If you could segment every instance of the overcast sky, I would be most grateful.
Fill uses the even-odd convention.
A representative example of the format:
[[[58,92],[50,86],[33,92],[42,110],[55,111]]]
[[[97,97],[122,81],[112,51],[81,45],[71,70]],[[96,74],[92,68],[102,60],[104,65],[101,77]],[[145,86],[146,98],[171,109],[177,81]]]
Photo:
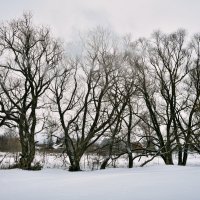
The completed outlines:
[[[0,0],[0,21],[22,16],[23,11],[32,11],[36,23],[48,25],[50,26],[55,35],[69,40],[73,39],[78,31],[84,31],[100,25],[101,26],[108,27],[116,32],[120,34],[131,33],[134,38],[142,36],[149,36],[154,30],[161,29],[162,31],[169,32],[173,31],[179,28],[185,28],[190,33],[200,32],[200,0]]]

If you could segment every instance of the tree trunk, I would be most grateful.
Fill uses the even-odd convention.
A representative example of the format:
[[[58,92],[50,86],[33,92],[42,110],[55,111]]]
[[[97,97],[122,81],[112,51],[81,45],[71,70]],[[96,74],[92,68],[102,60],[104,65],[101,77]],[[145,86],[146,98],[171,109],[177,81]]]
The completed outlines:
[[[81,156],[77,156],[79,155],[73,153],[72,155],[72,152],[69,153],[71,154],[68,154],[71,166],[70,164],[69,169],[69,171],[73,172],[77,171],[81,171],[80,164],[80,162]]]
[[[101,165],[100,169],[105,169],[107,165],[109,160],[110,160],[110,157],[106,157],[108,158],[105,158]]]
[[[188,152],[189,145],[187,143],[184,148],[183,159],[182,165],[185,166],[187,164]]]
[[[132,153],[128,153],[128,160],[129,158],[128,164],[128,168],[133,168],[133,158]]]
[[[71,166],[69,166],[69,171],[73,172],[77,171],[81,171],[80,164],[79,162],[75,162],[71,163]]]
[[[172,154],[170,153],[168,153],[162,156],[162,157],[166,165],[173,165],[173,161]]]
[[[26,170],[32,170],[37,169],[36,166],[31,166],[32,163],[34,159],[35,155],[35,146],[34,141],[31,140],[27,138],[23,138],[25,139],[21,140],[21,149],[22,147],[21,157],[19,163],[19,168]],[[37,167],[39,167],[38,165]],[[39,171],[39,168],[38,169]]]
[[[182,147],[178,147],[178,165],[183,165],[183,160]]]

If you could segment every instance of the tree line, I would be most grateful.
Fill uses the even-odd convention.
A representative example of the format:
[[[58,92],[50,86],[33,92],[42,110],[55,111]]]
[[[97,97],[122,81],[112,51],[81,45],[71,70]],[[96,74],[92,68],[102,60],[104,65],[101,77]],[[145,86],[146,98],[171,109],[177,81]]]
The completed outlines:
[[[166,165],[173,165],[173,153],[178,154],[178,165],[186,165],[189,151],[200,152],[199,137],[200,117],[200,33],[189,38],[183,29],[167,34],[160,31],[154,32],[150,38],[141,38],[133,41],[130,36],[118,37],[111,32],[99,27],[89,32],[82,40],[77,49],[77,54],[67,53],[62,42],[53,37],[49,28],[34,25],[31,14],[27,13],[21,18],[1,24],[0,29],[0,127],[6,127],[11,130],[15,129],[19,137],[21,148],[20,160],[16,167],[23,169],[34,169],[33,163],[36,149],[36,136],[45,130],[49,133],[59,132],[63,134],[63,141],[65,150],[70,162],[69,171],[79,171],[81,158],[91,148],[93,153],[98,150],[93,147],[106,148],[106,154],[100,168],[104,169],[113,157],[117,158],[123,155],[127,155],[129,168],[133,167],[133,160],[139,156],[151,156],[151,160],[156,157],[161,157]],[[106,139],[105,146],[98,147],[99,142]],[[121,146],[117,152],[116,145]],[[133,155],[137,151],[139,155]]]

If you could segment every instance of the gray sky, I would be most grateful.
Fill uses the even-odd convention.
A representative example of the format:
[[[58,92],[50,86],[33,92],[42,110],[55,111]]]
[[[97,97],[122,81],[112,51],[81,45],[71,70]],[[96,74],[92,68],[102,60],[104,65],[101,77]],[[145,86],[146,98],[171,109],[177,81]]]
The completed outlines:
[[[73,39],[78,31],[84,31],[95,27],[99,25],[101,26],[108,27],[120,34],[131,33],[134,38],[145,36],[149,36],[154,30],[161,29],[162,31],[169,32],[173,31],[179,28],[183,28],[187,29],[189,33],[193,33],[200,32],[200,0],[0,0],[0,21],[22,16],[23,11],[31,11],[34,15],[34,20],[36,23],[48,25],[50,26],[55,35],[69,40]]]

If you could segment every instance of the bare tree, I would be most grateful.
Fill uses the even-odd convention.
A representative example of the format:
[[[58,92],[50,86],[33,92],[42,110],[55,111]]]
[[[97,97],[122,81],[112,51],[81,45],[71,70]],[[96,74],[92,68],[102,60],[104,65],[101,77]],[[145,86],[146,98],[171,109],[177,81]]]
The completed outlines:
[[[173,164],[172,154],[177,148],[178,152],[178,163],[182,166],[182,154],[181,133],[176,119],[178,110],[181,109],[179,105],[180,101],[179,97],[181,93],[181,84],[188,72],[188,68],[190,63],[190,53],[187,51],[185,43],[185,33],[182,29],[176,32],[168,35],[160,32],[155,32],[152,41],[143,40],[139,40],[135,46],[135,48],[140,47],[136,51],[131,62],[138,68],[138,72],[140,79],[140,84],[138,88],[142,95],[151,119],[151,124],[148,125],[153,127],[156,137],[157,145],[159,154],[163,159],[166,164]]]
[[[157,43],[156,51],[163,65],[156,64],[159,62],[154,57],[151,62],[155,69],[158,76],[159,81],[160,93],[165,103],[167,120],[166,120],[166,129],[167,133],[172,134],[176,142],[178,153],[178,164],[181,165],[183,164],[181,137],[181,132],[178,128],[177,121],[176,122],[177,111],[180,110],[179,103],[180,105],[180,94],[183,93],[182,86],[184,80],[188,73],[188,68],[190,64],[190,53],[187,49],[185,38],[185,30],[180,30],[175,33],[168,35],[163,35],[155,34],[155,38]]]
[[[55,75],[56,68],[61,58],[62,51],[58,42],[52,38],[48,28],[34,26],[32,22],[32,18],[31,14],[24,14],[22,18],[17,20],[14,20],[0,27],[0,49],[1,55],[0,64],[0,68],[3,73],[0,79],[1,95],[1,106],[6,106],[5,101],[2,100],[4,97],[13,110],[12,114],[7,118],[14,122],[19,132],[20,140],[22,151],[20,161],[18,166],[23,169],[30,169],[32,168],[31,164],[35,155],[35,135],[38,130],[37,127],[42,113],[37,111],[43,107],[41,102],[41,98],[48,88]]]
[[[191,41],[189,46],[188,49],[190,50],[191,56],[191,61],[187,71],[188,71],[188,73],[185,82],[184,80],[184,85],[185,91],[182,95],[181,109],[178,110],[177,120],[178,122],[179,128],[181,129],[184,141],[183,148],[183,156],[182,165],[186,165],[188,156],[188,152],[190,149],[194,149],[199,153],[200,153],[198,145],[199,143],[199,137],[198,139],[199,132],[199,128],[198,111],[200,99],[200,36],[199,34],[195,34]]]
[[[114,123],[110,126],[108,136],[107,135],[109,141],[107,154],[104,160],[101,165],[101,169],[105,169],[110,159],[114,159],[119,158],[121,154],[122,155],[124,154],[123,141],[124,133],[123,135],[122,127],[123,121],[126,116],[126,109],[130,104],[130,99],[135,93],[135,88],[134,86],[135,80],[131,78],[128,74],[124,64],[125,64],[125,60],[121,58],[122,59],[121,66],[118,70],[119,70],[117,74],[118,74],[115,78],[115,83],[114,81],[112,89],[109,93],[108,91],[107,97],[110,103],[114,107],[116,106],[116,102],[118,102],[117,104],[116,111],[113,117],[116,119]],[[114,154],[116,158],[112,158],[113,154]],[[133,113],[131,111],[131,117]],[[116,148],[118,145],[119,149]]]
[[[96,31],[90,32],[90,37],[87,38],[85,49],[85,53],[82,59],[71,62],[71,65],[75,70],[72,83],[70,86],[70,81],[68,81],[68,73],[66,70],[64,73],[55,84],[53,91],[56,101],[62,127],[65,134],[65,141],[66,151],[70,161],[70,171],[80,171],[80,160],[87,149],[101,138],[104,133],[108,131],[117,118],[113,115],[121,102],[115,100],[112,105],[109,103],[108,96],[109,92],[111,93],[112,88],[117,79],[115,79],[120,60],[115,47],[111,41],[110,33],[100,28]]]

